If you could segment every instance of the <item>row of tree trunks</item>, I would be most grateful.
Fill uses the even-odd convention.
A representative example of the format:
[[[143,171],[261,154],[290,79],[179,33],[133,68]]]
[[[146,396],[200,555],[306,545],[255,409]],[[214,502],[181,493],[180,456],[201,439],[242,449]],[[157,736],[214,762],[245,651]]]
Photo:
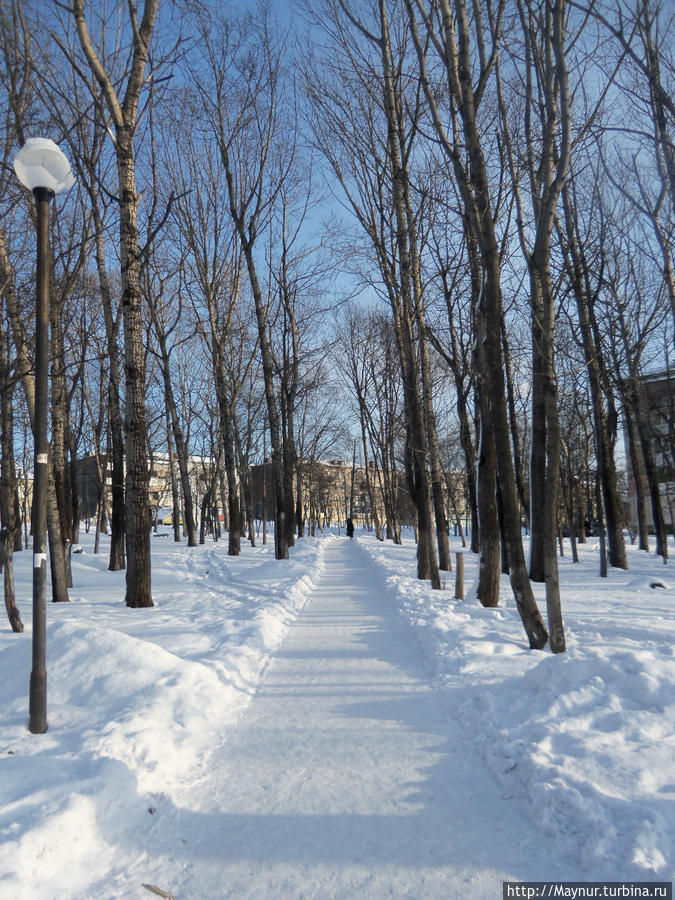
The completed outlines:
[[[433,385],[425,315],[421,273],[417,249],[417,236],[410,198],[409,185],[406,180],[405,186],[405,210],[410,246],[413,297],[419,349],[423,409],[428,449],[431,490],[435,521],[439,570],[448,571],[452,570],[449,542],[448,525],[445,508],[444,481],[433,400]]]
[[[595,445],[607,527],[610,566],[627,569],[627,563],[620,501],[614,457],[614,447],[609,428],[601,373],[602,347],[595,339],[591,323],[592,300],[587,280],[589,269],[584,260],[583,248],[579,239],[578,223],[574,214],[570,187],[566,186],[562,192],[569,263],[568,273],[575,297],[584,354],[589,380],[592,403]]]
[[[382,67],[383,102],[387,121],[387,142],[395,222],[395,237],[398,256],[398,280],[389,289],[401,367],[407,432],[410,489],[417,512],[418,579],[431,581],[432,588],[440,589],[441,583],[437,554],[432,539],[434,530],[430,500],[431,488],[427,464],[429,429],[433,428],[433,417],[425,416],[423,376],[419,376],[419,359],[426,337],[418,327],[416,353],[415,324],[419,321],[421,313],[420,305],[415,303],[414,291],[415,281],[414,262],[411,256],[412,240],[411,223],[407,214],[406,199],[409,194],[408,173],[402,158],[403,127],[400,119],[401,99],[395,79],[390,38],[388,14],[384,0],[379,0],[380,40]],[[444,535],[447,540],[447,524]]]
[[[109,571],[122,571],[127,563],[125,545],[126,521],[124,487],[124,436],[121,397],[121,379],[118,340],[121,315],[115,315],[112,291],[106,265],[103,224],[98,207],[98,189],[93,173],[87,183],[91,186],[89,192],[94,214],[95,252],[108,349],[108,407],[111,453],[110,467],[111,483],[111,498]]]
[[[288,559],[295,511],[292,491],[285,474],[282,418],[277,397],[275,360],[270,332],[269,304],[260,282],[255,252],[259,229],[269,222],[270,208],[278,194],[284,177],[283,173],[272,172],[279,113],[279,48],[272,46],[266,22],[249,20],[238,29],[223,20],[214,22],[209,19],[201,23],[203,54],[210,80],[207,85],[198,72],[193,79],[206,118],[212,126],[221,168],[225,181],[229,215],[241,249],[254,304],[274,474],[275,558]],[[246,104],[246,114],[242,115],[233,100],[233,85],[228,79],[236,76],[228,54],[232,43],[246,44],[259,65],[254,66],[256,83],[240,83],[237,103]],[[248,158],[250,165],[241,165],[241,158]]]
[[[475,389],[474,365],[472,361],[473,352],[462,345],[457,333],[462,326],[461,312],[457,307],[457,284],[449,279],[448,259],[437,245],[435,253],[448,316],[449,350],[444,349],[430,334],[430,338],[448,365],[453,376],[455,387],[460,444],[465,462],[467,498],[471,515],[471,550],[475,553],[480,553],[480,532],[478,508],[476,452],[472,435],[472,425],[469,407],[469,397]],[[471,284],[471,309],[475,308],[481,285],[480,266],[476,244],[471,235],[466,218],[464,218],[464,235],[467,251]]]
[[[274,366],[268,331],[267,312],[259,282],[251,243],[246,240],[246,233],[242,219],[237,215],[237,225],[242,243],[255,304],[256,316],[261,353],[271,448],[271,453],[274,476],[273,480],[275,525],[275,559],[289,559],[289,536],[287,486],[285,476],[282,433],[279,410],[277,405],[274,375]]]
[[[487,412],[495,442],[498,483],[500,487],[503,513],[503,532],[508,554],[511,585],[530,646],[534,649],[541,649],[548,641],[548,633],[538,609],[529,579],[522,544],[519,503],[510,445],[510,429],[506,401],[501,338],[502,305],[501,286],[501,255],[496,237],[488,172],[483,154],[477,112],[480,98],[474,91],[471,60],[472,47],[468,14],[464,0],[455,0],[453,10],[449,0],[438,0],[441,19],[441,39],[436,46],[445,69],[450,96],[461,121],[463,151],[460,145],[459,123],[451,136],[447,133],[427,74],[426,51],[417,29],[417,14],[424,15],[421,0],[405,0],[420,66],[422,84],[439,142],[453,169],[461,195],[468,224],[479,249],[482,267],[482,289],[474,320],[477,333],[485,335],[479,364],[485,367],[480,373],[487,392]],[[492,57],[481,75],[482,85],[495,61]],[[432,28],[430,19],[424,18],[425,28]]]
[[[527,173],[535,241],[529,247],[525,224],[526,218],[511,132],[510,110],[504,98],[500,64],[496,64],[500,113],[515,195],[520,243],[529,272],[532,345],[532,437],[530,476],[530,578],[545,582],[551,647],[554,652],[564,652],[565,643],[560,600],[557,563],[558,503],[560,476],[560,439],[554,349],[556,297],[551,274],[551,242],[558,199],[568,173],[571,151],[571,115],[566,58],[567,0],[555,0],[540,11],[527,2],[518,5],[518,16],[524,39],[526,88],[524,125]],[[536,157],[531,148],[540,144]],[[546,97],[543,105],[534,98]]]
[[[648,417],[647,404],[644,399],[642,387],[638,379],[631,379],[626,389],[628,413],[640,424],[637,428],[639,440],[639,452],[641,456],[643,469],[645,474],[649,493],[656,540],[656,553],[663,558],[665,564],[668,559],[668,538],[661,500],[661,496],[653,447],[647,430],[644,425]]]
[[[0,280],[2,284],[5,306],[10,322],[16,357],[15,368],[15,378],[20,379],[32,427],[34,428],[35,410],[35,390],[32,365],[28,350],[28,346],[14,287],[14,273],[8,258],[3,232],[0,228]],[[54,472],[50,453],[50,463],[48,467],[47,518],[50,555],[49,555],[52,589],[52,601],[57,602],[68,602],[68,596],[66,566],[61,533],[61,516],[57,503]]]
[[[175,444],[175,461],[178,467],[183,505],[183,514],[184,526],[186,530],[188,546],[197,546],[197,538],[193,494],[189,474],[189,453],[180,422],[171,379],[169,355],[165,340],[160,341],[162,375],[163,379],[165,401],[168,424],[167,440],[171,455]],[[174,508],[178,499],[178,493],[176,484]],[[174,517],[174,527],[178,526],[179,518]],[[179,532],[176,532],[178,541],[180,539]]]

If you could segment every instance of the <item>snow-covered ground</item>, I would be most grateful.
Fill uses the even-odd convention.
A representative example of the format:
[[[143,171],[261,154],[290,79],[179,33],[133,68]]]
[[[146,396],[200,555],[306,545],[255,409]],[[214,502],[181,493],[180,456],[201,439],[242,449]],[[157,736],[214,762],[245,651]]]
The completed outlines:
[[[449,601],[414,582],[414,554],[371,542],[367,545],[377,563],[387,572],[387,583],[435,665],[435,678],[455,694],[458,713],[479,754],[500,779],[507,796],[526,795],[533,815],[547,835],[554,836],[562,851],[578,858],[578,869],[567,880],[583,880],[586,872],[604,880],[672,880],[675,867],[675,586],[660,559],[629,548],[630,571],[610,570],[607,580],[599,578],[597,540],[579,547],[581,563],[574,566],[569,555],[559,561],[568,652],[558,655],[529,651],[507,578],[502,578],[500,608],[485,609],[475,602]],[[534,586],[543,611],[545,607],[543,586]],[[475,558],[467,554],[472,563],[468,583],[475,583]]]
[[[506,580],[499,609],[483,610],[471,597],[476,559],[466,553],[466,602],[453,600],[454,572],[447,576],[447,591],[435,592],[415,579],[414,545],[409,540],[400,548],[361,535],[351,547],[364,595],[373,601],[367,617],[350,633],[329,600],[347,592],[336,569],[338,537],[302,539],[288,562],[275,562],[272,547],[243,548],[241,557],[228,558],[226,542],[190,549],[167,536],[153,539],[153,594],[156,606],[149,610],[128,610],[123,605],[124,573],[107,573],[107,555],[94,556],[91,541],[83,535],[83,553],[73,557],[74,585],[70,605],[48,605],[48,733],[35,737],[27,732],[27,691],[30,670],[30,564],[29,552],[15,556],[18,598],[27,632],[19,636],[0,626],[0,899],[148,897],[149,884],[177,897],[436,897],[441,877],[448,897],[501,897],[501,877],[672,881],[675,867],[675,590],[669,569],[656,558],[630,548],[630,570],[598,578],[597,545],[581,546],[581,565],[560,561],[568,653],[553,656],[529,650]],[[350,857],[348,798],[325,791],[321,818],[306,818],[301,832],[290,813],[304,784],[317,791],[332,769],[317,756],[330,744],[304,735],[293,742],[293,759],[306,747],[312,756],[313,784],[304,761],[267,804],[252,795],[245,815],[249,778],[264,768],[262,729],[273,708],[309,690],[291,686],[293,669],[320,659],[314,676],[321,695],[322,666],[334,692],[343,666],[357,662],[365,673],[367,655],[376,685],[391,681],[392,671],[416,668],[395,690],[410,704],[410,691],[422,690],[419,710],[433,707],[447,720],[446,743],[454,734],[467,765],[464,782],[482,781],[472,801],[460,784],[453,798],[441,783],[453,780],[452,752],[421,747],[419,735],[431,730],[419,720],[402,725],[415,753],[433,753],[435,775],[417,771],[414,798],[397,800],[386,816],[375,806],[374,778],[382,794],[393,793],[400,763],[394,755],[358,756],[359,741],[378,747],[377,715],[341,716],[339,738],[344,749],[353,729],[354,767],[361,757],[365,771],[354,774],[360,797],[358,837],[365,848],[349,882],[326,870],[325,845],[312,835],[311,821],[325,824],[330,815],[330,840],[345,843],[332,850],[337,872],[357,863]],[[466,867],[477,875],[456,889],[447,880],[459,872],[457,847],[446,850],[454,866],[443,868],[441,846],[399,860],[375,848],[387,821],[401,846],[418,844],[421,829],[444,828],[443,823],[498,822],[501,838],[489,833],[465,854]],[[257,852],[236,859],[234,836],[219,869],[224,836],[210,838],[220,827],[245,831]],[[286,888],[278,882],[282,852],[303,861]],[[393,722],[382,722],[382,742],[391,741]],[[330,649],[332,628],[348,649]],[[306,840],[305,852],[289,850],[293,840]],[[216,814],[237,794],[226,819]],[[400,623],[393,629],[386,623],[387,610]],[[532,870],[524,869],[524,853],[532,855]],[[345,697],[354,689],[345,674]],[[383,708],[397,710],[390,696]]]

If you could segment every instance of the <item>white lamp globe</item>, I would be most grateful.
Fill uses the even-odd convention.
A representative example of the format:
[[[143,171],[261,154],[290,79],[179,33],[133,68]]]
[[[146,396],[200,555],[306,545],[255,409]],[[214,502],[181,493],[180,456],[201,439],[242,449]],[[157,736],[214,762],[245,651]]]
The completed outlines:
[[[75,179],[66,156],[52,140],[43,138],[29,138],[25,143],[15,158],[13,164],[16,175],[24,186],[32,190],[36,188],[45,188],[56,194],[73,186]]]

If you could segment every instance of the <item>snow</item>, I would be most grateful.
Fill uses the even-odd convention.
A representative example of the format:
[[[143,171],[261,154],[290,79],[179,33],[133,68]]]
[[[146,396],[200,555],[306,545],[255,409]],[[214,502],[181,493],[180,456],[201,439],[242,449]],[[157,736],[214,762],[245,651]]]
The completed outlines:
[[[608,579],[597,578],[597,545],[581,546],[582,563],[576,566],[566,557],[560,563],[568,652],[559,656],[528,651],[507,580],[503,577],[499,609],[454,601],[449,603],[413,583],[414,559],[411,555],[406,569],[390,548],[373,546],[373,557],[386,573],[403,570],[403,574],[388,574],[387,582],[434,662],[436,680],[458,693],[457,713],[483,759],[501,783],[505,796],[525,798],[532,817],[563,853],[576,860],[573,880],[672,880],[675,861],[675,598],[673,591],[650,589],[650,584],[665,584],[658,572],[662,561],[638,552],[631,553],[631,571],[610,570]],[[544,591],[535,585],[540,602],[544,609]]]
[[[560,560],[568,653],[529,651],[506,578],[499,608],[484,610],[471,598],[477,558],[465,552],[466,602],[453,599],[454,573],[446,573],[446,590],[437,593],[415,579],[415,549],[410,539],[397,547],[361,534],[355,541],[329,536],[299,540],[288,561],[276,562],[272,546],[243,547],[241,557],[228,557],[226,541],[190,549],[165,537],[152,540],[154,609],[128,610],[123,606],[124,573],[108,573],[106,551],[94,556],[92,536],[82,535],[82,553],[73,556],[74,582],[70,604],[48,605],[48,733],[34,736],[27,731],[27,696],[30,667],[30,554],[15,555],[17,594],[27,632],[15,636],[4,623],[0,633],[0,899],[147,898],[150,885],[178,898],[413,897],[500,897],[502,880],[672,881],[675,864],[675,601],[670,573],[657,558],[629,547],[630,569],[598,578],[598,545],[580,545],[581,564]]]

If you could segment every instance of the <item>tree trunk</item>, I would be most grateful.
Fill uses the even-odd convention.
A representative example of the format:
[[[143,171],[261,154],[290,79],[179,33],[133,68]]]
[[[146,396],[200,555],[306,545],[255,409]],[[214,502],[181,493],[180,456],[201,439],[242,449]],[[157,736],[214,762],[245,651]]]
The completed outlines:
[[[547,382],[545,373],[548,369],[548,363],[543,348],[544,337],[541,327],[537,327],[543,316],[542,300],[538,280],[532,272],[530,301],[532,309],[532,425],[530,463],[530,545],[529,576],[532,581],[545,583],[545,566],[544,562],[546,537],[550,530],[546,525],[546,516],[551,512],[546,509],[547,486],[546,482],[547,470],[547,436],[546,399],[545,394]]]
[[[209,487],[205,492],[202,499],[201,508],[199,539],[199,544],[201,545],[205,544],[206,530],[209,516],[210,498],[211,489]]]
[[[151,591],[151,513],[149,499],[149,475],[146,456],[147,432],[145,397],[145,361],[144,330],[140,284],[139,244],[137,224],[137,212],[138,198],[135,181],[131,133],[122,139],[118,131],[117,157],[120,192],[120,233],[123,317],[125,346],[125,424],[126,472],[125,490],[126,502],[126,543],[127,559],[125,604],[133,609],[154,606]]]
[[[303,538],[305,531],[305,527],[303,507],[304,497],[304,479],[302,471],[303,462],[299,459],[296,463],[296,487],[295,510],[295,521],[298,538]]]
[[[70,473],[67,461],[67,441],[68,421],[67,398],[61,301],[53,296],[50,310],[51,328],[51,422],[52,426],[51,445],[52,451],[51,456],[56,500],[60,525],[60,536],[65,567],[66,587],[72,587],[71,556],[71,537],[73,517],[72,504],[72,488],[70,482]]]
[[[15,488],[13,459],[14,445],[12,404],[13,388],[9,377],[6,347],[7,341],[3,323],[4,311],[0,310],[0,517],[1,521],[0,542],[0,563],[3,571],[5,607],[12,632],[21,633],[24,629],[19,610],[16,604],[13,557],[18,521],[15,516],[14,503]]]
[[[370,503],[377,541],[383,541],[382,529],[376,499],[374,487],[371,476],[370,469],[370,464],[368,452],[368,442],[366,432],[366,427],[363,415],[363,411],[361,409],[360,423],[361,421],[361,433],[362,445],[364,456],[364,462],[366,482],[366,486]]]
[[[647,425],[648,415],[640,387],[634,386],[633,402],[637,412],[638,431],[640,442],[640,447],[651,500],[652,516],[656,538],[656,553],[662,557],[665,563],[668,558],[668,544],[655,461]]]
[[[479,414],[479,426],[480,440],[477,471],[477,504],[478,518],[477,539],[480,555],[477,595],[483,607],[497,607],[499,600],[501,549],[500,525],[497,506],[496,449],[490,405],[488,400],[490,388],[485,379],[488,365],[486,354],[486,317],[480,314],[484,288],[478,245],[465,216],[465,230],[471,279],[471,297],[476,338],[473,353],[474,373]]]
[[[443,476],[432,395],[433,389],[424,315],[421,296],[419,296],[416,304],[418,323],[418,340],[420,352],[424,415],[429,453],[432,498],[433,502],[438,552],[438,566],[441,571],[451,571],[452,568],[443,484]]]
[[[546,492],[545,496],[546,512],[545,549],[544,567],[546,583],[546,601],[551,650],[555,653],[564,652],[566,647],[560,597],[556,540],[558,528],[559,490],[560,480],[560,430],[559,425],[557,387],[553,362],[553,298],[549,292],[548,313],[550,327],[551,347],[547,355],[550,361],[544,391],[547,435],[546,458]]]
[[[295,545],[295,509],[293,483],[297,460],[294,438],[294,429],[293,400],[292,395],[285,404],[282,400],[282,426],[283,466],[283,492],[285,505],[286,541],[289,548]]]
[[[231,406],[226,397],[225,402],[220,404],[221,416],[221,425],[223,436],[225,472],[227,481],[228,513],[228,556],[240,556],[241,548],[240,488],[237,477],[234,442],[234,433]]]
[[[172,524],[174,543],[181,543],[181,528],[180,493],[178,479],[176,476],[176,463],[174,445],[171,430],[170,413],[165,407],[165,419],[167,446],[171,487],[172,505]]]
[[[115,131],[115,149],[118,178],[120,225],[121,299],[124,327],[125,411],[124,419],[126,462],[125,496],[126,504],[126,541],[127,561],[125,602],[128,607],[153,607],[151,591],[151,553],[150,549],[151,517],[148,488],[149,474],[146,461],[147,429],[145,402],[145,356],[140,279],[140,253],[137,220],[139,198],[136,188],[133,142],[136,130],[139,99],[144,83],[150,43],[160,0],[145,0],[140,23],[134,3],[128,7],[133,37],[133,47],[124,97],[120,103],[116,88],[92,44],[86,20],[84,0],[73,0],[71,8],[81,46],[93,75],[99,86]]]
[[[414,346],[413,318],[415,314],[412,293],[414,273],[411,268],[410,247],[410,231],[406,216],[405,199],[407,191],[407,172],[402,164],[399,146],[397,103],[392,66],[388,18],[384,0],[379,0],[383,81],[383,98],[387,121],[387,142],[390,159],[393,201],[396,224],[396,243],[398,251],[400,300],[398,308],[393,308],[401,365],[407,428],[410,451],[412,481],[411,487],[417,513],[418,543],[418,578],[430,580],[433,588],[440,589],[441,583],[436,552],[432,540],[433,525],[430,504],[430,494],[426,460],[427,452],[427,434],[423,408],[423,399],[417,374],[417,361]]]
[[[480,553],[477,595],[479,602],[485,607],[497,607],[499,602],[500,574],[501,570],[500,531],[497,506],[496,473],[496,450],[489,409],[481,378],[481,385],[478,390],[481,398],[480,439],[478,469],[478,498]]]
[[[485,316],[486,334],[486,347],[484,380],[488,393],[489,420],[492,424],[496,450],[498,478],[502,494],[504,518],[504,534],[509,556],[511,585],[519,612],[532,649],[542,649],[547,642],[548,634],[538,609],[529,579],[523,550],[520,521],[520,511],[512,459],[509,444],[509,426],[507,413],[501,353],[501,299],[499,283],[499,255],[497,245],[493,243],[486,250],[486,279],[481,314]]]
[[[457,397],[458,401],[457,406],[460,428],[460,440],[464,454],[466,470],[467,491],[471,516],[471,552],[479,553],[479,533],[478,500],[476,478],[476,469],[475,452],[472,439],[466,402],[463,399],[460,403],[460,395],[458,392]]]
[[[635,420],[634,412],[629,405],[624,404],[624,412],[628,425],[628,445],[635,488],[638,529],[639,549],[649,553],[649,536],[647,520],[647,506],[645,500],[644,486],[646,479],[640,445],[639,435]]]
[[[275,555],[275,559],[289,559],[286,497],[284,490],[284,474],[282,438],[279,414],[276,399],[274,379],[274,368],[267,328],[267,312],[257,275],[252,245],[246,238],[245,230],[240,219],[236,219],[243,248],[254,300],[262,360],[265,396],[266,400],[270,435],[272,461],[274,472]]]
[[[255,547],[256,536],[251,479],[251,470],[247,467],[241,474],[243,490],[243,499],[244,499],[249,542],[251,547]]]
[[[197,546],[197,532],[194,514],[194,503],[189,471],[189,456],[188,449],[179,420],[178,411],[171,380],[170,359],[165,337],[157,325],[156,329],[160,350],[165,402],[167,417],[175,445],[175,454],[179,471],[184,513],[184,525],[187,531],[188,543],[190,547]]]
[[[530,579],[545,582],[551,647],[554,652],[563,652],[565,648],[564,633],[560,605],[557,549],[556,551],[560,473],[560,435],[558,413],[557,388],[554,364],[554,340],[555,304],[550,274],[550,249],[543,239],[528,260],[530,275],[530,300],[532,309],[533,383],[532,443],[530,496],[531,500],[531,542]]]
[[[535,600],[527,572],[522,542],[519,505],[510,445],[501,342],[502,301],[500,279],[500,257],[491,210],[491,198],[486,166],[482,151],[471,78],[469,24],[464,0],[455,0],[456,18],[459,36],[459,46],[456,59],[457,66],[449,59],[448,73],[457,80],[453,85],[453,93],[462,110],[463,131],[471,170],[466,170],[456,151],[450,154],[466,206],[466,213],[480,250],[484,272],[481,301],[476,312],[476,326],[485,336],[483,381],[487,392],[489,419],[494,435],[497,464],[497,475],[502,493],[504,516],[504,535],[509,553],[511,586],[531,649],[542,649],[547,642],[548,634]],[[452,18],[447,0],[441,0],[445,29],[453,29]],[[425,86],[428,99],[432,99]]]
[[[123,420],[120,395],[121,378],[118,341],[119,327],[119,320],[113,313],[112,293],[106,267],[103,225],[97,206],[96,191],[92,201],[94,218],[96,258],[107,340],[109,367],[108,399],[111,452],[111,513],[110,520],[111,530],[108,571],[122,571],[126,564],[125,541],[126,521],[124,487],[124,455]]]
[[[532,4],[519,4],[518,8],[524,39],[524,139],[530,148],[526,158],[534,239],[530,250],[524,222],[526,217],[522,202],[518,169],[515,161],[508,109],[504,99],[498,61],[496,66],[498,99],[505,147],[512,178],[520,242],[529,271],[532,344],[532,432],[530,498],[531,547],[530,578],[545,582],[551,646],[552,652],[562,652],[565,648],[559,589],[556,549],[560,468],[560,439],[554,357],[555,295],[551,273],[551,240],[559,196],[567,177],[571,150],[571,110],[566,59],[567,0],[554,0],[543,7]]]
[[[530,498],[527,483],[524,475],[520,436],[511,368],[511,358],[506,325],[504,315],[502,315],[502,348],[504,356],[504,366],[511,433],[511,437],[513,449],[514,469],[519,499],[523,516],[529,521],[530,515]]]

